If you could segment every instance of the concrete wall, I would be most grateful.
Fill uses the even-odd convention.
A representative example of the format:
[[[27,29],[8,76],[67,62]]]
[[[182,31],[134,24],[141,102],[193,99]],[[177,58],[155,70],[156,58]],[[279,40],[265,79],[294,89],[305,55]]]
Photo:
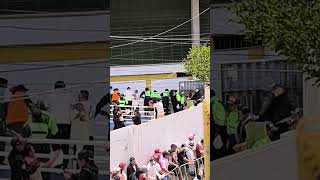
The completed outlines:
[[[43,16],[45,15],[27,15],[5,16],[0,16],[0,32],[1,36],[0,45],[18,45],[35,44],[58,43],[97,41],[109,40],[110,34],[110,15],[108,11],[88,14],[86,13],[79,13],[76,15],[63,15],[59,14]],[[69,31],[71,30],[87,30],[85,31]]]
[[[136,159],[139,165],[146,164],[156,148],[160,148],[162,150],[169,150],[171,144],[175,142],[178,146],[187,141],[188,134],[192,133],[196,133],[196,140],[199,141],[203,136],[203,122],[202,103],[200,105],[194,108],[177,113],[146,123],[142,124],[138,126],[130,126],[117,130],[111,131],[111,148],[110,155],[111,153],[110,166],[111,168],[117,166],[120,161],[128,162],[130,157],[134,156]]]
[[[319,112],[320,100],[320,88],[312,85],[316,81],[314,80],[303,81],[303,110],[304,114],[308,114],[309,115],[314,114]]]
[[[298,180],[298,171],[296,147],[296,137],[294,132],[286,137],[284,137],[280,140],[268,145],[262,147],[255,150],[250,150],[211,162],[211,176],[215,180],[282,180]]]

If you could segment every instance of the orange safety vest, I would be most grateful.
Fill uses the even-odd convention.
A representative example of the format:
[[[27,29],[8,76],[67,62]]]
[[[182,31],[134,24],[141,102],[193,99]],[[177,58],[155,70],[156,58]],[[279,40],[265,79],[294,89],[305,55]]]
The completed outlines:
[[[19,92],[15,92],[17,93],[11,97],[8,106],[7,114],[6,119],[6,124],[9,125],[15,123],[24,123],[27,121],[28,117],[28,109],[27,105],[24,100],[25,99],[21,99],[25,96]]]
[[[112,101],[118,101],[120,98],[119,92],[118,91],[114,91],[116,92],[113,92],[112,97]]]

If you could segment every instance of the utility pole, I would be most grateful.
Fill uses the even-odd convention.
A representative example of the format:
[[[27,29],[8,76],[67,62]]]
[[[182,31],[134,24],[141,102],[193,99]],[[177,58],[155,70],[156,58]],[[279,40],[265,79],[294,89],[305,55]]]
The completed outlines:
[[[200,25],[199,8],[199,1],[201,0],[191,0],[191,18],[193,18],[191,22],[191,26],[192,42],[193,45],[198,44],[200,44]]]

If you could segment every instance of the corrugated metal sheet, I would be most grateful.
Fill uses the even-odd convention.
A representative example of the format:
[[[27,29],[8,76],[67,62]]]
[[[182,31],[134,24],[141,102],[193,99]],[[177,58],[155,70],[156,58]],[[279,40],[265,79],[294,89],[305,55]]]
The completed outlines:
[[[270,85],[274,83],[278,84],[286,88],[288,92],[290,98],[293,104],[297,107],[302,107],[302,87],[303,81],[302,72],[298,71],[299,67],[297,65],[291,64],[286,61],[280,60],[275,61],[251,62],[250,61],[239,63],[228,63],[220,64],[217,70],[222,77],[213,79],[216,85],[221,87],[222,97],[224,103],[230,94],[239,98],[242,104],[248,105],[253,112],[257,112],[260,108],[263,101],[265,91],[267,91],[270,89]]]
[[[183,81],[179,82],[179,91],[181,92],[185,92],[190,98],[191,94],[191,90],[195,90],[193,89],[198,88],[202,94],[204,94],[205,88],[204,84],[201,81],[197,80],[190,80],[186,81]]]

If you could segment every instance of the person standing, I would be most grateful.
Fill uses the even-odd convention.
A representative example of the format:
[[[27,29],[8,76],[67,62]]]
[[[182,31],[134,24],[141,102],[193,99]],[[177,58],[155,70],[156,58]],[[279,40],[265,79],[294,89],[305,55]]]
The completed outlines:
[[[18,133],[24,137],[28,137],[30,134],[29,128],[28,127],[24,125],[28,118],[28,107],[31,102],[32,101],[26,97],[28,97],[26,93],[29,90],[23,85],[17,85],[10,89],[11,93],[13,94],[10,98],[10,100],[8,106],[6,117],[6,124],[8,129],[14,131]]]
[[[170,101],[169,96],[169,90],[167,89],[165,89],[161,94],[163,106],[165,113],[165,115],[169,115],[170,114],[169,103],[169,99]]]
[[[57,139],[70,139],[71,127],[71,110],[72,112],[71,106],[73,102],[73,96],[71,92],[66,89],[66,84],[62,81],[57,81],[54,85],[55,92],[50,95],[49,95],[47,103],[48,110],[56,119],[56,121],[59,131],[56,136]],[[63,150],[64,154],[68,155],[69,153],[69,145],[65,144],[61,145],[61,147],[62,151]],[[68,160],[64,160],[64,167],[66,168],[69,161]]]
[[[132,118],[134,125],[140,125],[141,123],[141,115],[139,111],[139,109],[135,109],[134,113],[134,117]]]
[[[144,96],[144,106],[148,106],[148,102],[150,101],[151,97],[151,90],[149,88],[145,88],[145,92],[144,90],[140,95],[140,97]]]
[[[170,96],[171,101],[173,110],[174,113],[178,112],[177,106],[178,104],[176,97],[176,94],[174,90],[171,90],[169,94]]]
[[[211,137],[210,139],[214,140],[215,138],[214,133],[218,133],[216,134],[220,137],[217,138],[221,138],[223,145],[220,150],[221,152],[218,154],[224,154],[226,155],[227,151],[226,153],[228,137],[226,122],[226,113],[225,108],[222,102],[218,100],[216,96],[215,91],[211,90],[210,89],[211,100],[210,104],[211,108],[210,115],[212,122],[211,124],[213,124],[213,130],[210,131]],[[212,147],[213,151],[212,149],[213,152],[215,148]],[[212,145],[215,143],[211,143]]]
[[[181,108],[179,109],[183,110],[186,106],[186,97],[184,92],[182,92],[180,96],[180,97]]]
[[[5,92],[7,88],[8,84],[8,80],[3,78],[0,78],[0,136],[5,136],[6,134],[6,121],[5,123],[6,118],[7,108],[7,104],[5,101]],[[5,149],[5,142],[0,142],[0,151],[4,151]],[[4,165],[5,156],[0,156],[0,164]]]
[[[89,134],[88,123],[89,119],[86,111],[82,103],[80,102],[73,105],[74,115],[72,120],[71,133],[71,139],[75,140],[79,140],[88,141],[89,139]],[[83,147],[82,145],[76,145],[75,147],[74,154],[77,155],[80,150],[84,148]]]
[[[139,168],[134,157],[131,157],[130,159],[130,163],[127,168],[127,174],[128,180],[134,180],[135,178],[134,179],[135,171],[136,173],[139,169]]]
[[[227,131],[229,138],[228,152],[232,154],[234,152],[232,148],[236,143],[236,133],[237,125],[239,121],[238,114],[238,108],[239,100],[232,96],[231,95],[228,99],[227,103],[226,120]]]
[[[116,87],[113,91],[111,98],[112,99],[112,103],[113,103],[117,104],[120,98],[120,94],[118,89]]]
[[[98,180],[98,175],[99,171],[93,160],[93,155],[91,151],[83,150],[78,154],[78,163],[80,167],[80,171],[78,174],[74,174],[68,171],[66,171],[64,172],[64,176],[66,180]]]
[[[129,86],[128,88],[127,86],[127,89],[124,94],[124,95],[127,99],[128,101],[127,105],[131,106],[132,104],[133,98],[133,94],[134,94]]]
[[[12,149],[9,154],[8,159],[10,167],[11,175],[11,180],[29,180],[29,176],[35,172],[36,170],[37,169],[28,168],[30,167],[26,166],[26,162],[24,158],[23,153],[25,146],[25,141],[20,138],[21,137],[14,137],[12,138],[11,143]]]
[[[237,131],[236,136],[237,144],[244,143],[246,140],[246,129],[247,125],[250,121],[254,121],[254,120],[251,115],[250,112],[249,108],[245,106],[241,106],[239,109],[239,122],[237,126]]]
[[[180,93],[176,90],[174,91],[175,93],[175,98],[177,102],[177,111],[180,111],[182,106],[181,103],[181,97]]]
[[[140,102],[140,95],[138,94],[138,90],[135,90],[133,95],[132,106],[139,106]]]

